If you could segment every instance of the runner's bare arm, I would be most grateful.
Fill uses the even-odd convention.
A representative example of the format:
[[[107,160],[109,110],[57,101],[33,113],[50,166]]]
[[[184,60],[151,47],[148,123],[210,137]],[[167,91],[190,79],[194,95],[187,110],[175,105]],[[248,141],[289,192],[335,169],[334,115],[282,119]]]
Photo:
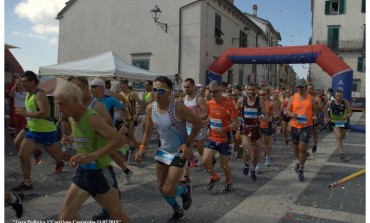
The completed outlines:
[[[200,118],[204,120],[206,120],[208,117],[209,113],[208,109],[208,105],[206,101],[202,96],[198,96],[197,101],[197,103],[201,110]]]

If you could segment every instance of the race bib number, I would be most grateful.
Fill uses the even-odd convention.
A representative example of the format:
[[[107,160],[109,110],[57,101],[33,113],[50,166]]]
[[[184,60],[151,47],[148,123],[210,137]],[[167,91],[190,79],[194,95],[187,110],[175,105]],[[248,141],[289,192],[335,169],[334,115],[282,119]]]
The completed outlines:
[[[339,121],[335,121],[335,127],[345,127],[345,125],[344,120],[337,120]]]
[[[307,116],[305,115],[297,115],[296,120],[299,124],[306,124],[307,122]]]
[[[256,119],[257,118],[258,110],[257,108],[245,108],[244,111],[244,118]]]
[[[213,129],[218,129],[222,128],[222,121],[219,119],[215,119],[211,118],[210,121],[210,128]]]
[[[170,165],[175,157],[176,156],[180,156],[183,154],[179,153],[170,153],[164,150],[160,149],[158,149],[155,157],[154,158],[154,159],[167,165]]]

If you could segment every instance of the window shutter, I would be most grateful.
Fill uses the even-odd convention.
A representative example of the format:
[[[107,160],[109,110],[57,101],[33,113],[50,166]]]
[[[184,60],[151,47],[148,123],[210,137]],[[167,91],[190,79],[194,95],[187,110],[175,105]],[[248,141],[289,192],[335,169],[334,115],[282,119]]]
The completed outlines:
[[[331,12],[330,5],[330,1],[325,1],[325,15],[330,15],[330,10]]]
[[[362,3],[361,12],[364,13],[366,12],[366,1],[364,0],[362,0]]]
[[[363,71],[364,59],[364,57],[358,57],[357,71]]]
[[[340,0],[339,7],[339,14],[344,14],[345,12],[345,0]]]

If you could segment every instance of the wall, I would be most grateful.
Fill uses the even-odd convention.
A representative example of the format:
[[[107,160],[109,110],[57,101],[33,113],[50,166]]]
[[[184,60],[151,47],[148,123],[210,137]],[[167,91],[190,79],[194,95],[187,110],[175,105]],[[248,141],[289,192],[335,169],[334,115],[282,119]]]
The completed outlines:
[[[361,8],[362,0],[345,0],[346,7],[345,14],[339,15],[325,15],[325,1],[312,0],[314,4],[313,3],[312,40],[312,44],[316,44],[318,41],[327,40],[327,35],[328,25],[340,25],[339,40],[342,41],[359,41],[363,40],[363,25],[366,24],[365,19],[366,14],[361,12]],[[350,50],[334,50],[353,70],[354,78],[361,78],[364,84],[365,80],[365,72],[357,72],[357,58],[365,54],[365,50],[352,49]],[[310,75],[316,88],[326,89],[332,85],[332,80],[320,67],[315,64],[310,64]],[[365,96],[365,88],[363,83],[361,89],[361,93],[362,97]]]

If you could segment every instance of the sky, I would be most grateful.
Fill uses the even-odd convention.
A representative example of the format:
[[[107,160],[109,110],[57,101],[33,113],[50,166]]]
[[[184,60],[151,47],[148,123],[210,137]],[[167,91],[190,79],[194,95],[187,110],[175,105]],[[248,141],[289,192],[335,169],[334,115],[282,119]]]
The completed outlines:
[[[311,4],[311,0],[240,0],[234,0],[234,5],[238,7],[243,12],[253,14],[253,5],[257,4],[257,16],[270,22],[276,31],[280,32],[282,40],[278,43],[283,46],[293,46],[308,45],[312,33],[311,20],[312,22]],[[306,78],[309,70],[309,64],[293,64],[292,66],[300,78]]]
[[[4,10],[5,14],[4,21],[4,42],[18,47],[21,49],[11,49],[11,51],[22,66],[24,70],[32,70],[37,74],[40,66],[52,65],[57,63],[58,47],[58,22],[55,18],[57,14],[65,5],[66,0],[5,0]],[[246,12],[252,15],[252,8],[253,4],[257,4],[258,9],[257,16],[271,22],[273,26],[281,35],[282,39],[279,43],[283,46],[307,45],[312,32],[311,23],[311,19],[310,0],[235,0],[234,3],[242,12]],[[298,64],[293,66],[296,72],[301,77],[306,77],[308,72],[309,64]]]

